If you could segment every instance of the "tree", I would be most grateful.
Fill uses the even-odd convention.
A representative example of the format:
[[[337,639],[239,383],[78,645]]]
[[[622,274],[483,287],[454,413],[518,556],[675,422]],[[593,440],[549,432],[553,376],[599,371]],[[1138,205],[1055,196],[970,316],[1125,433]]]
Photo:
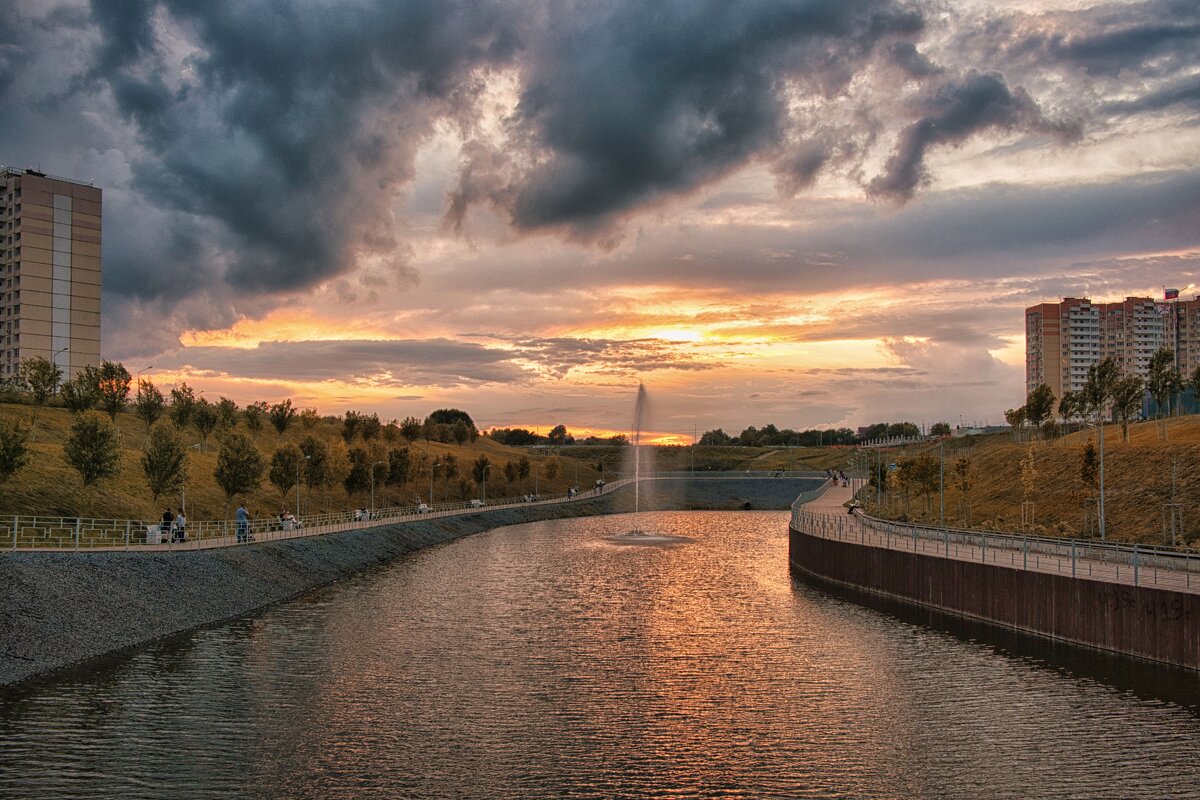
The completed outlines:
[[[45,404],[49,398],[55,394],[62,379],[63,375],[62,371],[56,364],[41,356],[36,356],[22,360],[18,369],[18,380],[29,389],[35,406],[39,408]]]
[[[930,434],[933,436],[938,436],[940,437],[952,435],[952,429],[948,422],[935,422],[930,429]]]
[[[100,400],[98,371],[93,367],[89,365],[78,372],[74,379],[68,381],[63,384],[60,391],[64,404],[72,413],[81,414],[95,408]]]
[[[555,446],[560,446],[566,443],[567,435],[566,425],[560,424],[553,427],[547,436],[550,445]]]
[[[304,457],[299,448],[292,444],[288,444],[276,449],[272,456],[268,476],[269,481],[281,492],[281,502],[285,500],[291,488],[296,485],[302,461]]]
[[[523,454],[518,461],[517,467],[519,478],[523,480],[528,478],[531,472],[531,463],[528,457]]]
[[[200,398],[194,406],[192,414],[192,422],[200,435],[202,449],[206,449],[207,439],[213,432],[219,423],[220,417],[218,409],[204,398]]]
[[[543,466],[543,473],[548,481],[553,481],[557,476],[559,469],[559,461],[557,457],[554,457],[547,459]]]
[[[383,427],[381,421],[375,412],[370,415],[364,415],[360,418],[359,431],[362,437],[363,441],[368,443],[379,436]]]
[[[503,470],[506,482],[509,484],[515,483],[519,476],[518,468],[515,462],[509,461],[504,464]]]
[[[446,408],[433,411],[427,418],[427,421],[435,425],[440,425],[453,426],[456,422],[461,421],[470,428],[476,428],[475,424],[470,416],[467,412],[453,408]]]
[[[388,469],[385,484],[392,486],[401,487],[408,481],[412,466],[410,452],[407,447],[389,450],[388,455]]]
[[[1111,398],[1115,384],[1119,377],[1119,369],[1113,357],[1110,356],[1089,367],[1084,388],[1080,390],[1082,398],[1079,402],[1078,409],[1081,415],[1086,417],[1093,416],[1098,419],[1102,417]]]
[[[103,360],[99,369],[97,385],[100,406],[108,413],[111,419],[115,422],[116,416],[124,410],[128,403],[132,377],[122,363]]]
[[[305,459],[302,469],[302,476],[305,486],[309,488],[328,485],[330,481],[329,472],[329,451],[327,445],[319,439],[311,435],[307,435],[301,441],[299,447],[302,455]]]
[[[485,479],[485,473],[490,471],[489,467],[491,466],[490,461],[486,455],[482,454],[474,461],[472,468],[472,476],[477,484],[482,485]]]
[[[1129,422],[1138,415],[1141,409],[1144,391],[1144,386],[1142,378],[1136,375],[1130,375],[1117,380],[1114,386],[1112,400],[1113,410],[1122,426],[1122,437],[1124,441],[1128,442],[1128,434]]]
[[[120,454],[116,428],[111,422],[94,413],[86,413],[80,415],[73,424],[64,447],[64,455],[68,463],[78,471],[85,487],[93,484],[98,480],[116,475],[119,469]]]
[[[470,436],[470,430],[466,424],[461,420],[454,423],[451,429],[453,438],[456,444],[461,448]]]
[[[320,420],[320,416],[316,408],[305,408],[299,414],[299,418],[302,428],[307,431],[314,429]]]
[[[186,447],[175,432],[164,425],[153,428],[150,432],[148,444],[141,460],[142,468],[149,488],[156,503],[160,495],[167,492],[172,492],[181,486],[186,477]]]
[[[1188,384],[1192,389],[1196,400],[1200,402],[1200,364],[1190,373]]]
[[[0,421],[0,484],[6,482],[20,469],[28,463],[28,442],[29,434],[28,430],[22,428],[15,422],[11,423]]]
[[[369,456],[366,450],[360,447],[350,448],[348,453],[350,469],[343,479],[343,485],[347,494],[348,498],[352,498],[355,493],[367,490],[370,484]]]
[[[1047,384],[1042,383],[1029,393],[1025,407],[1025,418],[1036,428],[1041,428],[1043,423],[1052,417],[1054,409],[1055,397],[1051,388]]]
[[[1176,365],[1173,350],[1164,347],[1157,350],[1151,357],[1148,367],[1148,387],[1160,414],[1165,407],[1167,411],[1167,416],[1171,416],[1171,408],[1174,395],[1181,390],[1183,383],[1182,378]]]
[[[716,429],[707,431],[699,438],[699,444],[709,446],[727,446],[733,443],[733,438],[724,432],[720,427]]]
[[[269,404],[264,401],[257,401],[247,405],[243,411],[243,415],[248,429],[253,432],[259,432],[262,428],[264,419],[268,414],[270,410]]]
[[[171,400],[169,414],[172,423],[177,429],[181,430],[191,425],[197,400],[194,390],[184,382],[182,382],[170,391]]]
[[[290,398],[270,407],[268,414],[271,423],[280,436],[284,433],[296,416],[296,412],[293,408]]]
[[[216,408],[218,413],[220,427],[224,430],[231,430],[235,428],[237,423],[239,408],[236,402],[230,398],[222,396],[216,404]]]
[[[343,418],[341,435],[347,445],[351,444],[357,432],[363,418],[356,412],[352,410],[347,410]]]
[[[165,410],[166,404],[164,396],[149,379],[139,381],[138,391],[134,401],[134,407],[135,415],[145,423],[148,436],[154,424],[162,417]]]
[[[1098,486],[1099,466],[1099,459],[1097,451],[1090,439],[1086,444],[1081,454],[1080,475],[1082,481],[1085,487],[1096,490]]]
[[[414,417],[408,415],[400,424],[400,431],[402,436],[411,443],[416,441],[420,437],[422,428],[421,422]]]
[[[1024,406],[1014,409],[1009,409],[1004,412],[1004,417],[1013,430],[1015,439],[1019,441],[1021,432],[1025,419],[1026,408]]]
[[[1058,411],[1065,427],[1072,420],[1079,416],[1079,405],[1082,394],[1068,390],[1064,392],[1059,401]]]
[[[970,491],[973,486],[973,477],[971,471],[972,461],[966,456],[957,458],[954,468],[954,486],[958,490],[960,498],[960,512],[966,525],[970,525]]]
[[[222,439],[217,461],[214,477],[225,495],[226,503],[226,513],[235,496],[249,492],[259,487],[265,466],[265,461],[251,440],[243,434],[232,431]]]

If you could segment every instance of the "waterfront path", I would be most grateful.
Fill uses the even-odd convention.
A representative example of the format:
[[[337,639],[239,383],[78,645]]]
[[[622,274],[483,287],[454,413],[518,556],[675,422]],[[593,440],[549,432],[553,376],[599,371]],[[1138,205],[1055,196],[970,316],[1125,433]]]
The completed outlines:
[[[852,516],[844,505],[863,482],[859,479],[849,487],[831,486],[818,497],[793,509],[793,527],[800,532],[825,538],[946,558],[1132,586],[1153,587],[1196,594],[1200,592],[1200,553],[1115,545],[1088,540],[1063,540],[897,523],[870,517],[857,510]]]

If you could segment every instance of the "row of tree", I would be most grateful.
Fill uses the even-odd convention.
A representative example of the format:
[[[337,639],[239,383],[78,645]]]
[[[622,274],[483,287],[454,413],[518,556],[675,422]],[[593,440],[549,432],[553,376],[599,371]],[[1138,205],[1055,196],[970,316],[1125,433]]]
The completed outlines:
[[[403,447],[389,449],[383,459],[374,460],[367,448],[358,446],[337,452],[317,436],[307,435],[297,444],[286,443],[276,448],[270,459],[265,458],[248,436],[236,431],[223,432],[213,477],[225,495],[226,512],[235,497],[260,489],[264,475],[285,500],[292,489],[302,484],[305,488],[325,490],[340,483],[350,501],[377,485],[403,490],[406,484],[429,477],[440,480],[445,494],[467,500],[489,479],[511,485],[529,479],[534,468],[527,456],[496,466],[482,453],[464,471],[457,457],[447,452],[433,463],[426,454]],[[65,461],[77,471],[85,488],[120,473],[120,448],[118,432],[112,421],[95,412],[80,414],[73,423],[63,449]],[[187,479],[187,444],[172,425],[159,424],[152,427],[140,462],[147,485],[156,503],[161,495],[178,491]],[[15,423],[0,423],[0,485],[12,476],[29,461],[29,430]],[[540,473],[552,482],[560,470],[556,457],[544,462]]]
[[[1066,391],[1057,399],[1048,385],[1041,384],[1028,394],[1026,405],[1005,411],[1005,418],[1019,439],[1027,424],[1047,437],[1056,431],[1055,404],[1064,429],[1076,421],[1094,421],[1097,425],[1107,416],[1121,423],[1123,439],[1127,440],[1129,423],[1141,415],[1145,396],[1148,392],[1158,408],[1167,410],[1167,414],[1177,413],[1182,405],[1177,400],[1185,388],[1190,387],[1200,396],[1200,365],[1193,369],[1186,384],[1176,364],[1174,352],[1168,348],[1160,348],[1150,358],[1145,379],[1135,374],[1122,375],[1118,363],[1110,356],[1089,367],[1084,387],[1077,391]]]
[[[880,422],[867,427],[860,436],[849,428],[825,429],[809,429],[798,431],[791,429],[778,429],[773,423],[760,428],[749,426],[736,436],[729,435],[720,428],[707,431],[700,437],[699,444],[714,446],[773,447],[839,445],[853,445],[863,441],[892,437],[919,437],[922,431],[912,422],[887,423]],[[946,436],[950,433],[949,424],[939,423],[936,427],[944,425]],[[930,431],[937,436],[937,431]]]
[[[311,430],[323,419],[328,422],[340,422],[342,437],[348,446],[357,438],[367,443],[378,436],[391,444],[404,438],[411,443],[419,439],[462,445],[469,441],[474,443],[480,434],[468,412],[451,408],[435,410],[422,421],[412,416],[384,423],[377,414],[364,414],[351,410],[341,417],[321,417],[314,408],[296,409],[290,399],[272,404],[260,400],[240,408],[232,398],[222,397],[214,403],[199,395],[184,381],[165,394],[150,379],[139,379],[131,400],[133,378],[123,364],[105,360],[99,367],[85,366],[74,377],[65,381],[61,368],[42,356],[22,360],[16,376],[7,380],[0,390],[10,394],[27,395],[37,409],[57,397],[65,407],[77,415],[95,409],[104,410],[114,422],[120,413],[130,410],[146,425],[147,434],[160,419],[168,419],[177,430],[194,429],[201,439],[202,448],[206,448],[208,438],[216,432],[233,430],[241,421],[249,431],[258,432],[268,423],[281,436],[298,421],[305,430]]]
[[[542,434],[522,428],[494,428],[485,433],[489,438],[503,445],[516,447],[527,446],[607,445],[612,446],[624,446],[628,444],[628,437],[622,434],[606,437],[591,436],[580,438],[572,436],[564,424],[555,425],[547,434]]]

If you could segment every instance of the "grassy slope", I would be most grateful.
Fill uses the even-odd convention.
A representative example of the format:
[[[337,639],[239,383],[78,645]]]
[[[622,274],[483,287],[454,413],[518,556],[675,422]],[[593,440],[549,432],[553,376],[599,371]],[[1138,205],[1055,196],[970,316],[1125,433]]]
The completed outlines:
[[[1105,429],[1105,491],[1108,537],[1116,541],[1163,543],[1161,505],[1169,500],[1173,459],[1176,463],[1176,499],[1183,504],[1184,530],[1200,532],[1200,415],[1167,421],[1165,441],[1160,436],[1157,422],[1131,424],[1129,442],[1121,442],[1120,426],[1112,425]],[[973,527],[1020,530],[1021,504],[1025,499],[1021,479],[1021,462],[1029,453],[1029,442],[1016,443],[1008,433],[946,442],[946,513],[949,524],[962,524],[958,491],[952,488],[952,464],[961,454],[972,458],[975,485],[971,493]],[[1097,432],[1084,430],[1056,440],[1034,442],[1035,464],[1038,480],[1030,499],[1035,505],[1035,532],[1052,535],[1079,535],[1083,530],[1083,499],[1095,494],[1084,487],[1080,475],[1081,452],[1089,439],[1096,445]],[[910,498],[908,517],[937,520],[938,500],[936,493],[931,499],[932,513],[926,513],[924,498]]]
[[[30,443],[31,461],[0,489],[0,527],[3,515],[30,514],[115,518],[157,519],[166,505],[178,508],[180,496],[162,497],[155,504],[146,486],[140,462],[145,435],[144,425],[129,412],[117,416],[122,445],[121,473],[85,489],[77,473],[65,461],[61,450],[73,419],[65,409],[45,408],[38,413]],[[533,477],[510,485],[504,481],[502,468],[507,461],[517,461],[524,452],[481,437],[473,444],[456,445],[422,441],[387,443],[378,438],[368,444],[374,460],[385,459],[388,448],[409,446],[416,461],[424,454],[430,463],[449,453],[457,457],[459,475],[470,476],[472,462],[482,453],[495,465],[489,472],[488,497],[523,494],[532,490]],[[188,517],[195,520],[221,518],[225,511],[225,498],[213,478],[219,444],[210,436],[207,452],[189,451],[189,478],[186,485]],[[339,425],[322,421],[308,431],[297,422],[281,437],[268,425],[253,434],[240,421],[236,430],[251,436],[266,460],[281,443],[297,443],[308,433],[323,439],[332,447],[343,447]],[[305,513],[344,510],[367,504],[366,492],[351,498],[339,486],[304,494]],[[401,489],[376,485],[376,506],[413,502],[416,494],[428,501],[429,473],[427,468]],[[276,513],[284,501],[264,475],[262,488],[245,499],[257,513]],[[563,456],[555,481],[539,478],[540,492],[564,492],[575,476],[575,463]],[[0,404],[0,420],[17,420],[28,427],[34,409],[28,405]],[[599,475],[586,460],[577,466],[580,486],[589,486]],[[439,469],[436,490],[438,503],[445,498],[444,470]],[[551,455],[529,453],[535,468],[541,468]],[[193,430],[183,435],[189,444],[200,440]],[[295,490],[286,497],[287,507],[295,509]],[[457,486],[451,487],[451,499],[457,499]],[[361,439],[356,439],[353,446],[363,446]]]

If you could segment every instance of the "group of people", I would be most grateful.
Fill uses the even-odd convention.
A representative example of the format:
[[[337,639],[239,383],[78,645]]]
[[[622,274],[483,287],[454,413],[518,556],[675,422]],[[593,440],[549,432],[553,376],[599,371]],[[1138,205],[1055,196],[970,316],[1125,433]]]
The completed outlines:
[[[169,506],[163,513],[159,529],[160,541],[181,542],[186,541],[186,519],[182,508],[176,515]]]
[[[846,488],[850,485],[847,477],[843,471],[839,470],[827,469],[826,472],[828,478],[835,481],[836,484]]]

